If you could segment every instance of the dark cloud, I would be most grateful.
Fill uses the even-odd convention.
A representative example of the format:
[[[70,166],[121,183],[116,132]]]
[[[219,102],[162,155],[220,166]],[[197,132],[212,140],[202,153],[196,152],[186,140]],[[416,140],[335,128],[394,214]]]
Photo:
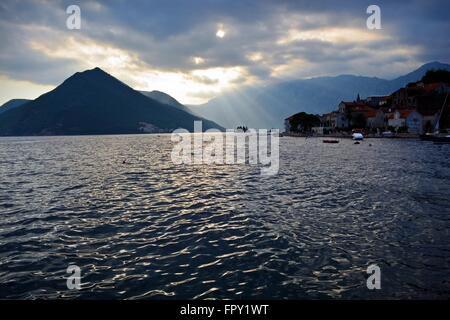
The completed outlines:
[[[450,20],[448,16],[450,5],[449,1],[377,1],[382,10],[382,30],[373,31],[381,36],[378,40],[351,39],[341,42],[313,39],[298,39],[281,45],[277,42],[292,29],[304,32],[321,28],[337,28],[367,31],[365,24],[367,16],[366,9],[372,1],[292,1],[244,0],[240,1],[218,0],[156,0],[152,1],[144,0],[125,1],[121,0],[98,1],[34,0],[21,1],[13,0],[2,0],[0,4],[0,36],[2,43],[0,54],[0,73],[15,79],[31,80],[36,82],[56,84],[79,68],[81,62],[73,57],[50,57],[41,51],[34,50],[30,43],[35,42],[56,46],[75,34],[81,37],[135,54],[140,61],[140,65],[162,71],[183,72],[189,77],[189,72],[196,68],[239,67],[245,68],[249,75],[262,81],[268,81],[283,75],[276,72],[280,67],[286,70],[286,77],[298,77],[342,73],[373,74],[379,76],[390,76],[431,60],[447,62],[450,49],[450,38],[447,34],[450,29]],[[70,31],[65,28],[65,7],[77,3],[82,9],[82,31]],[[198,83],[214,85],[217,80],[191,76]],[[227,33],[223,39],[216,38],[215,33],[220,24]],[[198,65],[193,63],[192,57],[201,57],[204,61]],[[253,60],[248,56],[255,53],[261,53],[261,59]]]

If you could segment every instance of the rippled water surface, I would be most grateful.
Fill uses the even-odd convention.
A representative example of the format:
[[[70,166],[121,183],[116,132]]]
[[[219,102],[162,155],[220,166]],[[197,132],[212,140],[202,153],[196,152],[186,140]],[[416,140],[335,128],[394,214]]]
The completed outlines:
[[[280,173],[271,177],[261,176],[258,167],[245,165],[175,165],[169,160],[172,144],[169,135],[0,138],[0,298],[307,298],[450,298],[450,146],[410,140],[366,140],[360,146],[347,139],[336,145],[323,144],[320,139],[280,138]],[[373,262],[381,268],[382,290],[369,291],[366,286],[366,268]],[[81,267],[82,290],[68,290],[66,286],[67,268],[70,263]]]

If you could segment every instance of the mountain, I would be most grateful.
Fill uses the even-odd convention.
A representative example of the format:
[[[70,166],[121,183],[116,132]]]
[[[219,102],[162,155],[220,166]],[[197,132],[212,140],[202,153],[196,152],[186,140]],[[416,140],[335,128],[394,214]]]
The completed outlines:
[[[179,102],[176,99],[169,95],[165,93],[160,91],[155,90],[150,92],[148,91],[140,91],[140,94],[141,93],[148,97],[158,101],[161,103],[169,105],[177,108],[186,112],[192,113],[190,109]]]
[[[417,81],[423,77],[429,69],[430,70],[435,70],[439,69],[450,70],[450,65],[438,62],[432,62],[425,64],[420,67],[414,71],[409,73],[405,75],[392,80],[398,87],[398,88],[403,86],[408,83]]]
[[[61,135],[84,134],[129,134],[145,132],[169,132],[178,128],[184,128],[192,132],[195,120],[203,120],[203,129],[216,128],[221,129],[221,127],[214,123],[181,110],[175,107],[163,104],[140,93],[98,68],[76,73],[53,90],[33,100],[13,109],[0,114],[0,135]]]
[[[22,105],[31,100],[23,99],[12,99],[0,106],[0,114],[9,110],[13,109]]]
[[[284,119],[292,114],[302,111],[309,113],[318,114],[329,112],[336,109],[339,102],[343,100],[354,100],[358,92],[362,98],[371,95],[387,95],[404,86],[410,82],[419,80],[430,69],[445,69],[450,70],[450,65],[437,62],[433,62],[424,65],[410,73],[392,80],[380,79],[381,78],[350,75],[343,75],[332,77],[321,77],[281,82],[275,84],[259,87],[249,87],[229,92],[209,101],[203,105],[189,107],[194,113],[212,120],[228,128],[234,128],[241,124],[254,128],[282,128]]]

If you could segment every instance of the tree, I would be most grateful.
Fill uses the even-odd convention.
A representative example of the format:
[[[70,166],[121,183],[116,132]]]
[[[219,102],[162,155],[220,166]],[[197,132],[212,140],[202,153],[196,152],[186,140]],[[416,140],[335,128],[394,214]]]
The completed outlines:
[[[290,125],[293,131],[310,132],[312,128],[312,127],[319,126],[320,124],[320,118],[317,116],[312,114],[308,114],[304,112],[300,112],[292,117],[290,121]]]
[[[405,126],[402,126],[397,129],[397,133],[406,133],[408,132],[408,128],[405,124]]]
[[[450,83],[450,71],[443,69],[436,69],[432,70],[428,70],[421,80],[426,84],[439,82]]]
[[[352,124],[354,128],[365,128],[367,123],[367,120],[364,114],[360,113],[356,113],[352,118]]]

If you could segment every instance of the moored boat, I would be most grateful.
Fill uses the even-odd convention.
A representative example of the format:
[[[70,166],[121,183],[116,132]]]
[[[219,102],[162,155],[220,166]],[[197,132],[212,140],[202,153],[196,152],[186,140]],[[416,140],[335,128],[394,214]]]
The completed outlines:
[[[420,139],[426,141],[431,141],[435,143],[442,144],[448,144],[450,143],[450,139],[449,130],[440,130],[440,122],[444,109],[447,104],[446,103],[449,93],[448,91],[447,94],[443,104],[436,121],[434,133],[428,133],[420,135]]]

